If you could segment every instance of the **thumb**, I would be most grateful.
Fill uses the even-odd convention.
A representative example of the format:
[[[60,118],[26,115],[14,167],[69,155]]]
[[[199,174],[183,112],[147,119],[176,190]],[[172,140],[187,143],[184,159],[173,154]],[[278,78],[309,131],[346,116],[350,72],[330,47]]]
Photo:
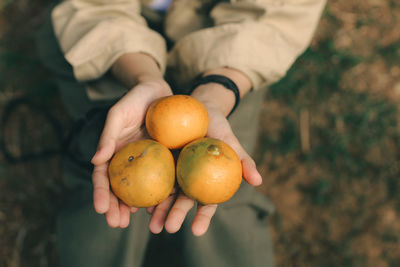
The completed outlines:
[[[121,114],[113,109],[108,112],[106,120],[105,125],[100,138],[98,148],[96,152],[91,161],[93,165],[98,165],[106,163],[112,157],[115,152],[116,147],[118,138],[124,126],[123,114]]]
[[[99,145],[99,146],[95,154],[92,158],[91,163],[92,161],[92,164],[97,166],[105,163],[109,160],[110,160],[114,153],[115,152],[116,142],[115,140],[109,140],[109,142],[104,144],[105,145]]]
[[[248,183],[253,186],[258,186],[262,184],[262,178],[256,167],[256,165],[254,161],[245,150],[241,145],[237,138],[232,133],[230,138],[227,138],[226,143],[230,145],[235,151],[241,160],[242,166],[242,173],[243,177],[246,181]]]
[[[249,158],[251,157],[247,155],[247,157],[242,158],[241,162],[242,162],[243,177],[250,185],[254,186],[258,186],[262,184],[262,178],[256,167],[256,165],[253,159]]]

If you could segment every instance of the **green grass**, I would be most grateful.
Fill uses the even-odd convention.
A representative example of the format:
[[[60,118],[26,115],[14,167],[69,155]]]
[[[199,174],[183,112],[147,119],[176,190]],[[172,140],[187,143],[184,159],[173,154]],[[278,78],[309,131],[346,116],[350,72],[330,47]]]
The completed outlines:
[[[262,155],[268,154],[270,158],[286,159],[295,154],[295,162],[290,161],[278,166],[274,160],[266,162],[268,171],[285,175],[277,180],[278,186],[291,180],[297,181],[297,188],[302,196],[302,202],[310,213],[299,229],[282,227],[285,217],[278,212],[273,223],[278,234],[277,248],[279,261],[285,265],[298,264],[302,266],[369,266],[367,246],[377,246],[384,251],[387,244],[399,244],[400,236],[388,230],[378,237],[370,231],[377,227],[376,232],[382,231],[377,214],[381,209],[394,206],[400,213],[400,183],[398,179],[400,175],[400,138],[398,120],[398,105],[384,94],[380,95],[373,91],[358,91],[342,81],[345,74],[359,64],[372,62],[376,57],[382,57],[389,68],[399,62],[400,45],[396,43],[385,47],[376,47],[376,54],[368,58],[357,56],[350,51],[336,49],[334,40],[323,40],[316,45],[310,48],[298,59],[282,80],[272,86],[267,94],[266,103],[278,103],[279,109],[285,110],[280,115],[266,114],[279,122],[279,126],[272,130],[266,124],[260,138]],[[308,110],[310,115],[310,135],[311,149],[307,153],[301,150],[299,115],[302,110]],[[354,250],[354,245],[357,240],[368,235],[374,235],[382,244],[365,244],[365,252],[360,253]],[[343,225],[345,234],[336,240],[328,238],[336,226],[335,220],[354,221],[349,225]],[[310,172],[306,178],[286,169],[296,169],[301,166],[307,169],[319,169],[323,176]],[[297,233],[303,229],[319,229],[312,242]],[[382,253],[379,257],[392,266],[400,258],[392,253]],[[376,187],[376,195],[370,192],[352,192],[353,188],[361,187],[371,185],[365,189]],[[345,210],[338,210],[338,205],[347,200],[351,203],[355,199],[356,206],[347,206]],[[328,211],[332,221],[317,216]],[[280,196],[273,200],[277,203],[286,196],[283,190]],[[309,251],[317,247],[319,252],[315,254]],[[287,212],[301,212],[295,210]]]

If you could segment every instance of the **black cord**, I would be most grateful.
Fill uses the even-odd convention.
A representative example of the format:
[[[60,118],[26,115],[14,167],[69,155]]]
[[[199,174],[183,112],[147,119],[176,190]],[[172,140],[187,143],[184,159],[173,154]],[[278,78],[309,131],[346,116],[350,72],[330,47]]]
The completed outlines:
[[[240,93],[238,88],[236,84],[229,78],[225,76],[221,75],[208,75],[203,77],[202,77],[196,81],[194,83],[189,93],[187,94],[191,94],[198,86],[209,83],[216,83],[220,84],[226,88],[227,89],[233,92],[235,97],[235,103],[232,109],[228,115],[227,117],[229,117],[235,110],[239,104],[240,100]]]

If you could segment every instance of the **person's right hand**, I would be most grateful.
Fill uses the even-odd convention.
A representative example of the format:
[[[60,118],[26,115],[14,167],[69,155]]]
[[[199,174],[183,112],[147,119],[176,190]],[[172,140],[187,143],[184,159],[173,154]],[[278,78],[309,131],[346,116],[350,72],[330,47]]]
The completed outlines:
[[[147,133],[144,124],[145,114],[150,104],[155,100],[161,97],[167,96],[173,94],[168,84],[162,78],[149,78],[143,80],[135,86],[114,105],[108,112],[104,128],[100,138],[97,151],[91,160],[94,165],[94,169],[92,174],[94,207],[97,212],[105,215],[108,224],[112,227],[119,227],[124,228],[129,225],[130,213],[135,213],[138,209],[134,207],[129,207],[117,198],[110,190],[109,180],[107,171],[109,162],[113,155],[125,145],[129,143],[146,137]]]

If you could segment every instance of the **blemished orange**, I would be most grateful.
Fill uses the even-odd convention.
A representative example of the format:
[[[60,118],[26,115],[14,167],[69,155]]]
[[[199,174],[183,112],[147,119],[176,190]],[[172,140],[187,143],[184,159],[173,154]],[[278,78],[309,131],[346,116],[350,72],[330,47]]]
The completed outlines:
[[[146,129],[151,137],[162,144],[171,149],[177,149],[182,147],[188,143],[194,140],[205,136],[207,132],[209,123],[208,112],[202,103],[193,97],[185,95],[174,95],[158,99],[149,106],[146,116]]]
[[[116,196],[129,206],[136,207],[150,207],[158,204],[167,198],[173,189],[175,182],[175,163],[171,152],[164,146],[153,140],[148,139],[144,139],[126,145],[114,155],[109,165],[108,170],[109,177],[112,190]]]
[[[186,145],[182,150],[178,158],[176,169],[178,183],[180,187],[187,196],[203,204],[216,204],[224,202],[230,199],[239,188],[242,180],[242,168],[241,161],[233,149],[223,141],[211,138],[201,138]]]

